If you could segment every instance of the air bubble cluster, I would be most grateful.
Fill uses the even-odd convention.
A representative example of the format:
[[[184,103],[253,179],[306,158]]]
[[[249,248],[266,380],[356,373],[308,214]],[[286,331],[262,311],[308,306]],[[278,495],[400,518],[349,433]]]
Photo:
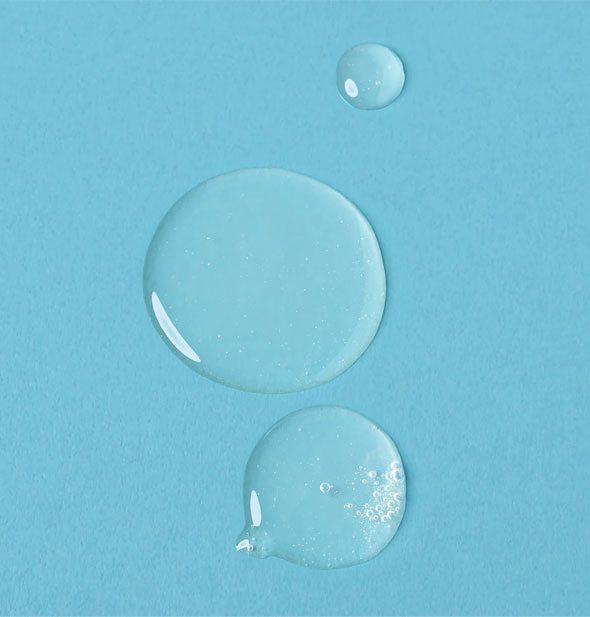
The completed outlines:
[[[369,479],[373,480],[371,497],[361,506],[356,511],[356,516],[365,518],[370,521],[387,523],[403,515],[405,504],[405,478],[403,468],[400,461],[392,461],[388,469],[384,471],[378,471],[374,469],[367,470],[361,465],[354,474],[356,478],[361,477],[361,484],[366,484]]]

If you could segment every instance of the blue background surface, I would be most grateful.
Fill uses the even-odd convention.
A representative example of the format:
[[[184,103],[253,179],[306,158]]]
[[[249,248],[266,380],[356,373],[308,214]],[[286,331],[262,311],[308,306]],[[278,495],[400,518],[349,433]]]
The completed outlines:
[[[588,3],[267,3],[91,4],[0,4],[0,612],[10,614],[471,614],[581,614],[589,612],[590,198],[590,56]],[[345,375],[320,388],[294,395],[264,396],[230,390],[195,375],[166,349],[149,322],[141,294],[143,256],[155,227],[168,207],[195,183],[221,172],[248,166],[280,166],[317,177],[347,195],[369,217],[380,239],[388,274],[388,303],[381,329],[367,353]],[[314,404],[340,404],[365,413],[385,427],[399,446],[408,474],[408,510],[397,537],[378,558],[360,567],[330,572],[308,570],[274,559],[255,561],[235,552],[234,541],[243,524],[241,485],[248,454],[265,429],[287,412]],[[361,112],[340,101],[335,84],[336,61],[347,48],[364,40],[390,44],[404,59],[408,80],[400,98],[385,111]]]

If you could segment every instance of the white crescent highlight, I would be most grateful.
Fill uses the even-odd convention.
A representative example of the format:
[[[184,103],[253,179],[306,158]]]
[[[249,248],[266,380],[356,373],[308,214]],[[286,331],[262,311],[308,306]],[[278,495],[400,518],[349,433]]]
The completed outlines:
[[[250,496],[250,510],[253,527],[259,527],[262,521],[262,517],[261,508],[258,496],[255,490],[252,490]]]
[[[201,361],[198,355],[185,340],[172,322],[168,315],[155,291],[153,291],[151,297],[153,310],[159,325],[164,333],[173,345],[186,357],[195,362]]]

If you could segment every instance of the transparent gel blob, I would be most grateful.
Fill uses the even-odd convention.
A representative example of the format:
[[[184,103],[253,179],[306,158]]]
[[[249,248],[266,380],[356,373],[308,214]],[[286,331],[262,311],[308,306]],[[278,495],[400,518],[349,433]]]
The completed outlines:
[[[388,435],[367,418],[353,411],[338,407],[317,407],[297,411],[281,419],[261,439],[250,456],[245,473],[244,486],[245,528],[237,541],[236,548],[254,557],[276,556],[304,566],[326,569],[351,566],[373,558],[386,547],[397,531],[404,513],[406,492],[403,466],[396,447]]]
[[[333,379],[356,361],[373,339],[382,317],[386,292],[385,273],[378,243],[370,224],[351,202],[327,185],[302,175],[279,169],[251,169],[228,173],[204,182],[186,194],[169,210],[157,229],[147,252],[144,270],[144,297],[154,325],[170,349],[190,367],[208,378],[239,389],[268,393],[288,392],[306,389]]]
[[[383,45],[371,43],[359,45],[349,50],[340,58],[337,68],[337,85],[342,98],[351,105],[360,109],[373,110],[385,107],[394,101],[401,93],[405,80],[404,67],[399,57],[391,50]]]

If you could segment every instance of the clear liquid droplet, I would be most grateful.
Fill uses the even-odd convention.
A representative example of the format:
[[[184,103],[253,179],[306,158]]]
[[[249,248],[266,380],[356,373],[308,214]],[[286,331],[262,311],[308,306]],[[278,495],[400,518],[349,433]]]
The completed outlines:
[[[371,43],[356,46],[349,50],[340,58],[337,68],[337,85],[342,98],[351,105],[360,109],[370,110],[379,109],[385,107],[394,101],[402,91],[405,79],[404,67],[399,57],[389,48],[379,44]]]
[[[153,324],[170,349],[196,372],[228,386],[256,392],[290,392],[310,388],[335,378],[356,361],[371,342],[379,326],[385,302],[385,273],[377,240],[367,220],[351,202],[330,187],[309,177],[279,169],[252,169],[228,173],[202,183],[179,200],[163,218],[148,249],[144,269],[144,296]]]
[[[405,485],[384,479],[377,489],[372,484],[355,487],[351,484],[360,472],[358,462],[362,461],[382,479],[393,461],[403,469],[398,451],[389,437],[364,416],[347,409],[336,407],[317,407],[302,410],[286,416],[274,425],[257,444],[247,464],[244,481],[246,527],[238,539],[238,545],[245,540],[254,548],[249,554],[256,557],[275,555],[301,565],[317,568],[334,568],[353,565],[372,558],[382,550],[394,536],[403,516],[403,501],[398,510],[389,508],[388,499],[393,485],[405,499]],[[254,491],[259,499],[261,526],[253,527],[251,497]]]

